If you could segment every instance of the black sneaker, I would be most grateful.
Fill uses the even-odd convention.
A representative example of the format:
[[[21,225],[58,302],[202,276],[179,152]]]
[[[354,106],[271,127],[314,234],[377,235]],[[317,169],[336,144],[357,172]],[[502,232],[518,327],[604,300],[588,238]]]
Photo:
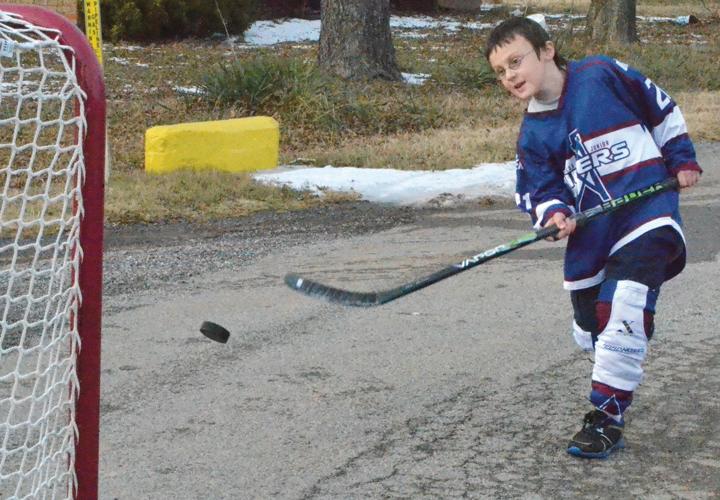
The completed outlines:
[[[623,437],[623,423],[619,423],[602,411],[597,409],[585,414],[583,428],[573,437],[568,446],[567,452],[572,455],[584,458],[599,458],[604,459],[608,457],[612,451],[625,448],[625,443]]]

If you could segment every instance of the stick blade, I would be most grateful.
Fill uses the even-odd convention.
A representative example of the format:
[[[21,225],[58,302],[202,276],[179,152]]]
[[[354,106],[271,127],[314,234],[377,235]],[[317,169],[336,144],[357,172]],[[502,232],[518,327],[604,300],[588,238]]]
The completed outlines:
[[[364,292],[354,292],[324,285],[315,281],[292,274],[287,274],[284,280],[287,285],[292,289],[309,296],[314,297],[347,306],[366,307],[376,306],[381,304],[379,294],[372,292],[368,293]]]

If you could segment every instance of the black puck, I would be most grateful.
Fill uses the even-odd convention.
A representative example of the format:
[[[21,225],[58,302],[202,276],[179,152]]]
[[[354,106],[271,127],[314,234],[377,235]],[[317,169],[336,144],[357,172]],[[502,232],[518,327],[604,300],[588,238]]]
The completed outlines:
[[[208,321],[204,321],[200,327],[200,331],[207,337],[212,340],[222,343],[226,343],[228,339],[230,334],[228,330],[221,326],[215,323]]]

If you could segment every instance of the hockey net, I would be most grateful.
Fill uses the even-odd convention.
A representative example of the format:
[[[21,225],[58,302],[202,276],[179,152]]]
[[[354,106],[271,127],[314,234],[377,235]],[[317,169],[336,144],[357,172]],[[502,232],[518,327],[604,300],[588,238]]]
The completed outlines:
[[[0,211],[0,498],[97,498],[100,326],[105,101],[101,70],[81,32],[60,15],[35,7],[0,5],[0,185],[3,189]]]

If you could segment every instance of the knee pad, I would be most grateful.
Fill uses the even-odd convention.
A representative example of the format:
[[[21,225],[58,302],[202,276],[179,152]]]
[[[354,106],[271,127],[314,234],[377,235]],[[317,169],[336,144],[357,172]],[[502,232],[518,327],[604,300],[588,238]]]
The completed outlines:
[[[628,280],[606,280],[601,287],[597,305],[598,323],[600,331],[595,344],[595,363],[593,371],[593,380],[624,391],[634,391],[642,379],[642,365],[647,353],[648,334],[652,334],[652,322],[647,321],[648,316],[652,318],[658,293],[657,289],[651,289],[644,284]]]
[[[594,349],[593,342],[592,333],[580,327],[576,321],[573,321],[573,336],[575,341],[582,350],[586,352],[592,352]]]

